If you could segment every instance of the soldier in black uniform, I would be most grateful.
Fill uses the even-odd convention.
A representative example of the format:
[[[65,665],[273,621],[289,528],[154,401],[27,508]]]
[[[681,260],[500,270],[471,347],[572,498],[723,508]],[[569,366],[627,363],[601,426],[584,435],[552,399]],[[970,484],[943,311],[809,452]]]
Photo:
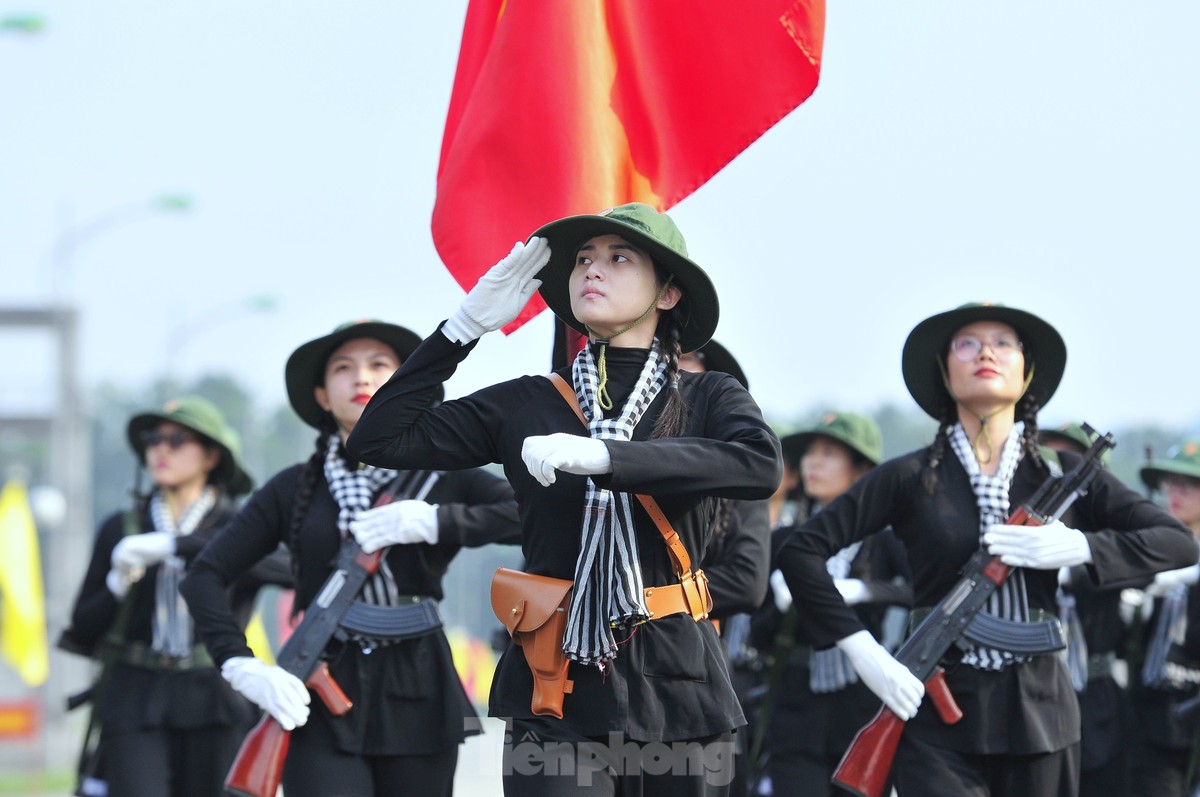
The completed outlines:
[[[947,683],[965,716],[955,725],[945,725],[930,706],[920,706],[925,686],[871,637],[836,588],[824,564],[836,552],[890,524],[905,546],[914,577],[915,617],[945,597],[970,557],[982,546],[1016,568],[984,610],[1013,622],[1053,618],[1060,567],[1086,564],[1093,579],[1102,585],[1196,562],[1198,544],[1176,520],[1103,470],[1059,521],[1039,527],[1006,525],[1005,519],[1051,475],[1037,445],[1037,411],[1054,393],[1066,364],[1066,347],[1056,330],[1036,315],[1013,308],[986,304],[965,306],[930,317],[916,326],[905,343],[902,364],[906,385],[920,406],[941,424],[932,446],[880,464],[789,538],[778,559],[798,605],[810,620],[815,648],[835,645],[847,654],[860,677],[906,725],[892,769],[900,795],[965,794],[1022,797],[1066,797],[1078,792],[1080,727],[1077,697],[1057,654],[1026,655],[979,644],[947,657]],[[1063,451],[1062,468],[1068,471],[1077,459]]]
[[[515,542],[519,531],[511,488],[501,478],[478,469],[451,473],[421,469],[396,471],[362,466],[345,451],[344,442],[371,396],[420,342],[418,336],[403,327],[378,321],[356,321],[301,346],[290,356],[285,372],[290,403],[301,419],[318,430],[315,452],[309,460],[278,473],[248,503],[193,567],[183,589],[206,645],[228,681],[289,729],[295,728],[282,777],[288,797],[341,795],[380,797],[402,793],[450,795],[460,745],[467,734],[477,732],[477,718],[453,666],[451,652],[436,611],[446,569],[460,548],[500,541]],[[253,657],[224,597],[224,587],[282,542],[288,547],[296,577],[296,608],[310,605],[333,568],[342,540],[352,533],[368,552],[390,545],[378,572],[364,586],[359,600],[373,608],[386,607],[404,633],[368,635],[351,627],[330,643],[325,652],[333,677],[355,706],[345,716],[333,716],[319,700],[311,707],[308,689],[293,674]],[[403,620],[417,609],[429,621],[416,629]],[[378,495],[386,491],[394,501],[372,509]]]
[[[731,797],[746,795],[749,778],[749,740],[754,732],[747,698],[759,679],[759,660],[750,640],[751,613],[758,609],[766,595],[768,586],[770,525],[768,500],[751,501],[719,501],[713,533],[701,565],[707,577],[713,600],[712,619],[720,631],[733,685],[747,718],[747,726],[738,732],[735,763],[736,776],[730,790]],[[680,369],[696,373],[711,371],[730,374],[748,391],[749,384],[743,369],[728,349],[715,340],[711,340],[696,351],[683,354]]]
[[[1078,695],[1081,719],[1081,760],[1080,797],[1124,797],[1128,795],[1128,777],[1131,710],[1127,691],[1114,677],[1114,666],[1126,635],[1120,611],[1122,585],[1100,587],[1094,584],[1085,564],[1060,569],[1059,613],[1068,641],[1065,658],[1072,683]],[[1046,448],[1083,455],[1094,441],[1095,433],[1089,435],[1079,423],[1069,423],[1040,432],[1040,440]]]
[[[113,797],[159,797],[170,794],[214,797],[223,793],[223,777],[254,718],[254,707],[228,687],[197,639],[177,586],[201,550],[235,513],[234,498],[251,490],[252,480],[239,461],[240,441],[214,404],[200,397],[188,396],[168,402],[161,410],[139,413],[128,422],[127,441],[149,473],[154,486],[148,495],[138,497],[133,511],[110,515],[101,526],[69,626],[58,643],[63,649],[107,661],[94,694],[94,719],[100,726],[99,770],[85,773],[84,794],[107,794]],[[231,623],[241,630],[248,622],[258,588],[266,583],[289,584],[290,572],[277,561],[268,561],[230,585]]]
[[[1200,777],[1200,709],[1194,701],[1182,712],[1177,709],[1200,693],[1200,567],[1195,564],[1157,574],[1145,593],[1154,600],[1153,612],[1146,627],[1145,658],[1141,672],[1130,673],[1137,735],[1133,749],[1130,793],[1145,797],[1183,797],[1194,794]],[[1200,440],[1188,440],[1178,446],[1167,458],[1151,462],[1140,470],[1141,478],[1150,489],[1161,492],[1169,512],[1200,537]]]
[[[532,713],[532,677],[522,646],[511,646],[497,666],[489,713],[512,719],[512,740],[504,788],[508,795],[626,794],[687,795],[726,794],[731,777],[732,731],[745,722],[728,677],[718,634],[691,600],[650,614],[649,606],[666,596],[694,595],[701,579],[681,581],[671,563],[668,545],[633,494],[651,494],[681,541],[690,562],[698,564],[712,534],[712,516],[719,499],[767,499],[780,481],[780,445],[748,392],[729,374],[680,372],[679,357],[709,341],[718,319],[717,293],[704,272],[688,257],[683,238],[668,216],[638,203],[548,223],[485,275],[469,294],[458,312],[425,341],[371,403],[348,443],[363,460],[398,468],[421,460],[446,469],[500,462],[515,489],[523,523],[523,548],[528,572],[574,582],[563,645],[574,690],[563,697],[561,720]],[[537,375],[507,381],[435,407],[436,392],[483,335],[511,321],[537,288],[556,315],[591,339],[571,366],[559,372],[588,419],[587,429],[549,379]]]
[[[776,642],[769,693],[763,710],[770,714],[764,741],[772,795],[818,796],[845,793],[831,784],[832,773],[855,734],[878,710],[878,698],[861,682],[841,650],[814,650],[804,616],[797,611],[779,570],[772,573],[772,602],[763,612],[776,611]],[[801,475],[802,516],[813,516],[883,460],[883,445],[880,430],[872,419],[851,412],[828,412],[812,427],[782,438],[785,461],[793,463]],[[904,549],[892,533],[886,530],[841,550],[825,563],[843,597],[876,639],[883,639],[883,622],[889,606],[911,607],[912,593]],[[787,527],[777,530],[772,537],[781,545],[793,531]]]

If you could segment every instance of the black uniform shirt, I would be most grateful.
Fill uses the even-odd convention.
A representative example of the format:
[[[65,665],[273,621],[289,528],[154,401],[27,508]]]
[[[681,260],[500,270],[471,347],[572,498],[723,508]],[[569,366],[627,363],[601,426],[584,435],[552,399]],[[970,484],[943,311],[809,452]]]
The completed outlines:
[[[383,467],[411,467],[416,463],[449,470],[499,462],[513,485],[520,509],[527,571],[572,580],[579,552],[586,477],[559,471],[555,483],[545,488],[527,471],[520,454],[526,437],[563,432],[582,436],[588,434],[570,407],[547,378],[528,376],[494,385],[462,399],[435,406],[437,390],[474,346],[453,344],[439,330],[423,343],[373,398],[347,443],[353,455]],[[612,490],[653,495],[681,538],[696,567],[708,542],[716,498],[766,499],[782,477],[780,445],[752,398],[736,380],[724,373],[681,373],[680,389],[691,413],[683,437],[647,440],[667,395],[665,388],[646,410],[630,441],[606,441],[613,472],[593,477],[599,485]],[[565,697],[563,722],[574,732],[598,738],[615,731],[630,739],[671,741],[714,735],[744,723],[713,627],[678,614],[638,626],[603,679],[598,667],[571,665],[574,692]],[[498,665],[489,710],[493,716],[530,718],[532,679],[519,646],[510,646]],[[677,583],[663,539],[637,502],[633,502],[643,580],[647,586]],[[608,350],[609,392],[618,411],[648,353],[643,350]],[[569,367],[560,372],[570,381]]]
[[[979,511],[966,471],[954,455],[943,457],[937,468],[937,487],[931,496],[922,485],[921,474],[928,451],[920,450],[882,464],[861,478],[850,490],[796,530],[780,553],[780,564],[800,610],[808,615],[808,628],[815,645],[826,647],[864,627],[855,612],[844,604],[824,566],[831,554],[891,523],[905,546],[913,573],[916,606],[932,606],[942,599],[959,578],[962,567],[980,546]],[[956,726],[943,725],[925,700],[907,732],[918,732],[930,743],[964,752],[1024,754],[1060,750],[1079,739],[1078,703],[1065,671],[1055,655],[1043,655],[997,673],[961,666],[948,673],[948,683],[966,716]],[[1093,559],[1087,569],[1097,584],[1117,582],[1196,562],[1198,546],[1188,531],[1161,509],[1103,470],[1062,518],[1065,525],[1087,532]],[[1024,570],[1030,607],[1056,613],[1057,570]],[[1047,477],[1029,458],[1020,460],[1010,490],[1010,507],[1015,510]],[[1077,455],[1061,453],[1064,471],[1076,465]]]
[[[464,718],[475,717],[457,676],[444,633],[438,632],[366,652],[356,644],[332,641],[326,650],[334,679],[356,706],[346,715],[334,718],[319,700],[314,698],[309,722],[300,732],[322,734],[345,753],[378,755],[431,754],[457,744],[464,736]],[[283,470],[257,492],[225,530],[204,550],[181,587],[200,633],[218,664],[232,657],[252,655],[223,598],[223,586],[280,543],[287,543],[303,465]],[[516,541],[518,532],[511,490],[503,480],[482,470],[443,474],[424,499],[438,505],[438,544],[392,545],[386,555],[400,594],[442,597],[441,579],[459,547]],[[341,542],[337,527],[338,508],[322,473],[299,529],[297,551],[299,574],[296,602],[300,607],[309,605],[333,569]]]

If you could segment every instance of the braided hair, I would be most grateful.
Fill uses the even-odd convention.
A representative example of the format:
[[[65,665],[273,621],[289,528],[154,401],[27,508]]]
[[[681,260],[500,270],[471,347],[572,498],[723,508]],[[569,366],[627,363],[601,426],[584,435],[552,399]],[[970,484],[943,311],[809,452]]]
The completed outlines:
[[[683,324],[686,319],[685,303],[682,299],[674,307],[662,313],[658,321],[657,334],[661,355],[666,359],[666,385],[668,392],[666,402],[655,423],[650,439],[657,439],[681,436],[685,430],[689,415],[689,410],[680,390],[680,360],[683,353],[680,342]]]
[[[295,496],[291,520],[287,537],[287,544],[291,553],[290,562],[294,582],[299,585],[299,532],[316,490],[324,476],[324,462],[328,453],[329,440],[336,429],[333,419],[327,415],[321,418],[315,443],[315,451],[306,462],[300,475],[300,483]],[[293,620],[301,607],[294,605],[292,614]]]

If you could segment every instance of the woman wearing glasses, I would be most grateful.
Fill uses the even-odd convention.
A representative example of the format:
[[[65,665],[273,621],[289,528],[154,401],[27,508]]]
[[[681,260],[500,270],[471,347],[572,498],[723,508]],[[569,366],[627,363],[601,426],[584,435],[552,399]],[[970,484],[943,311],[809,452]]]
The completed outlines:
[[[1058,568],[1084,564],[1099,585],[1195,563],[1198,549],[1188,530],[1104,470],[1059,521],[1040,527],[1005,526],[1005,519],[1051,475],[1052,464],[1043,459],[1037,444],[1037,412],[1055,393],[1066,363],[1066,347],[1057,331],[1039,317],[1013,307],[975,304],[935,315],[916,325],[905,343],[902,364],[906,385],[920,407],[940,423],[933,445],[879,465],[786,540],[778,561],[798,606],[810,622],[815,646],[842,649],[863,682],[900,718],[908,721],[892,769],[900,795],[959,794],[1024,797],[1065,797],[1079,790],[1079,702],[1056,652],[1032,655],[970,643],[946,656],[947,685],[965,715],[956,725],[945,725],[923,697],[924,685],[870,636],[836,587],[825,563],[834,553],[890,524],[905,546],[914,577],[914,621],[948,594],[968,559],[982,546],[1016,568],[986,607],[986,612],[1011,621],[1034,622],[1054,616]],[[1068,471],[1078,459],[1063,451],[1060,466]]]
[[[234,497],[249,491],[253,483],[239,461],[240,442],[217,408],[205,399],[193,396],[168,402],[162,410],[138,414],[127,423],[128,442],[154,483],[148,495],[137,495],[133,511],[113,514],[102,524],[69,626],[58,645],[68,651],[95,657],[103,663],[101,680],[93,692],[93,721],[101,729],[98,771],[85,772],[84,793],[94,793],[104,780],[111,797],[166,795],[216,796],[223,793],[222,780],[245,733],[254,719],[253,707],[227,685],[193,633],[193,623],[177,588],[188,565],[217,531],[234,516]],[[240,627],[248,621],[255,593],[264,582],[289,583],[287,566],[269,560],[233,587],[232,598]]]

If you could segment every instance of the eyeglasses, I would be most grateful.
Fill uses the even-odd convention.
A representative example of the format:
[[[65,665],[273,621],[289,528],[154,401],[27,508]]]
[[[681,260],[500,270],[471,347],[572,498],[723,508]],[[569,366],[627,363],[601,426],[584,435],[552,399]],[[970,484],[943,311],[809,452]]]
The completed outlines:
[[[178,430],[165,434],[157,430],[147,430],[139,436],[145,450],[164,443],[173,451],[177,450],[189,442],[194,442],[199,439],[193,434],[182,430]]]
[[[985,341],[977,337],[969,335],[961,335],[952,339],[950,343],[950,351],[959,361],[968,362],[974,359],[980,355],[985,345],[991,349],[994,358],[1000,363],[1010,363],[1023,348],[1022,342],[1014,336],[1002,335],[989,341]]]

